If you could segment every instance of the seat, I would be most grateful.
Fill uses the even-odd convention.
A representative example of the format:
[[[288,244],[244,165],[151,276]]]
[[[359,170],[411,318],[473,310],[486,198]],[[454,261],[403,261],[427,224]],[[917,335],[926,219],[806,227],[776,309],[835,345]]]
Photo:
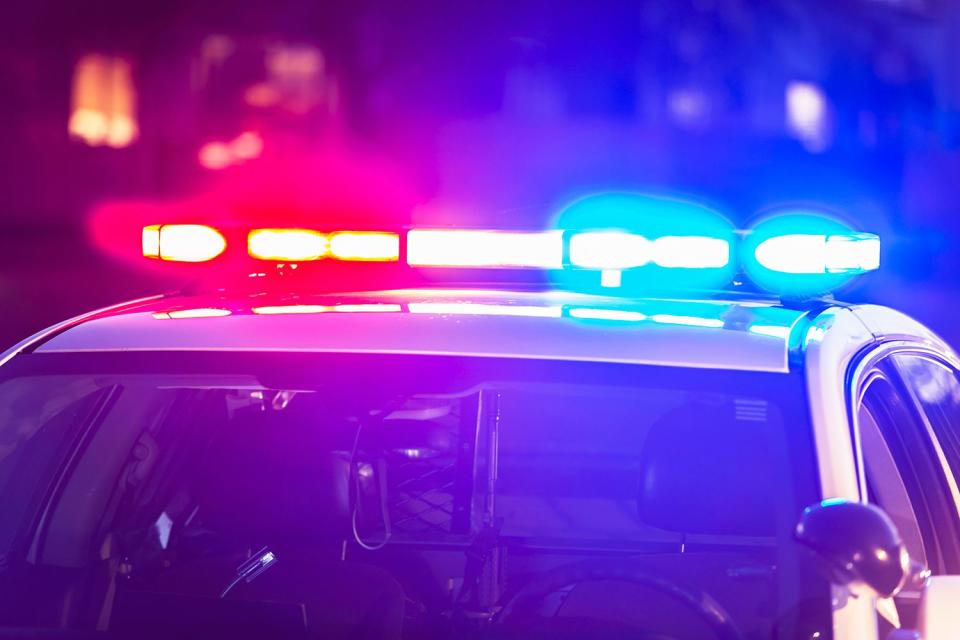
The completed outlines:
[[[781,457],[767,424],[739,417],[733,401],[703,402],[688,403],[664,415],[650,428],[641,453],[641,476],[637,505],[639,518],[647,524],[673,532],[722,536],[773,536],[776,532],[776,491],[783,481],[773,462]]]
[[[715,597],[747,636],[768,637],[773,621],[769,614],[777,608],[771,599],[775,591],[776,546],[774,538],[785,525],[778,523],[778,497],[790,482],[788,467],[777,463],[786,457],[769,423],[757,419],[759,412],[738,410],[736,402],[726,399],[691,401],[663,415],[650,427],[640,455],[641,478],[637,502],[638,514],[643,523],[684,535],[686,552],[674,557],[648,557],[643,560],[660,575],[668,575],[679,584],[698,589]],[[702,637],[696,629],[675,627],[676,637]],[[716,543],[738,546],[709,546]]]

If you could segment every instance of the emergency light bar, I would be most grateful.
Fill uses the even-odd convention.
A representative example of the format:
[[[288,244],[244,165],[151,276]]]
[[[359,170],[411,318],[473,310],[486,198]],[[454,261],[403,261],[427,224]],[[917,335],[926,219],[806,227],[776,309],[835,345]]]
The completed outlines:
[[[300,228],[257,228],[246,231],[220,230],[199,223],[144,226],[142,237],[143,256],[160,260],[193,263],[213,261],[228,252],[229,244],[245,241],[245,252],[234,255],[256,264],[273,263],[280,265],[326,261],[402,263],[406,269],[424,272],[441,269],[468,271],[497,269],[539,271],[568,288],[633,290],[640,289],[717,289],[733,281],[739,269],[761,288],[781,294],[814,295],[839,287],[855,275],[878,269],[880,261],[880,243],[877,235],[855,232],[830,219],[807,215],[787,215],[768,219],[746,231],[710,229],[711,235],[664,233],[667,223],[653,233],[630,229],[584,229],[529,232],[483,229],[412,229],[404,231],[328,230]]]
[[[397,261],[399,256],[399,237],[397,233],[377,232],[343,231],[327,234],[308,229],[255,229],[248,234],[247,247],[250,257],[262,260],[289,262],[312,261],[327,258],[350,261]]]

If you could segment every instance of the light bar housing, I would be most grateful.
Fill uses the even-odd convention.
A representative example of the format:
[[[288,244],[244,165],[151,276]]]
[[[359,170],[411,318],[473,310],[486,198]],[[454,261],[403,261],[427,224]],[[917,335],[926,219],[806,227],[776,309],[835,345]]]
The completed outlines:
[[[350,279],[354,269],[365,270],[369,282],[393,286],[412,281],[442,281],[448,277],[458,282],[536,282],[569,290],[636,296],[667,293],[678,290],[717,291],[735,282],[739,270],[762,289],[784,295],[814,295],[837,288],[857,275],[879,268],[881,240],[874,234],[856,232],[830,218],[808,215],[781,215],[763,221],[746,231],[737,231],[722,219],[703,217],[705,233],[696,233],[680,224],[672,234],[670,221],[661,221],[647,229],[612,227],[534,231],[440,228],[416,228],[404,230],[336,230],[295,227],[229,228],[223,230],[200,224],[166,224],[142,228],[142,254],[161,261],[206,262],[223,256],[246,266],[245,275],[268,276],[274,269],[296,270],[299,263],[343,263],[335,277]],[[395,263],[365,267],[347,267],[354,262]],[[245,244],[242,254],[236,247]],[[530,278],[513,277],[521,273]]]

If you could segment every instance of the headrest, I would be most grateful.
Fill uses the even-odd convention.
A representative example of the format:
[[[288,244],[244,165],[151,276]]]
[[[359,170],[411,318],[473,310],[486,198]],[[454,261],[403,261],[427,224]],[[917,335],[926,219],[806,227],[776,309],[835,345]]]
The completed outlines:
[[[733,401],[701,402],[687,404],[664,415],[650,428],[641,453],[641,479],[638,498],[638,515],[644,523],[666,530],[691,534],[758,536],[774,536],[776,520],[775,502],[778,480],[774,460],[779,458],[769,426],[755,411],[738,413]]]
[[[249,543],[265,544],[335,538],[346,534],[349,522],[349,456],[333,446],[320,421],[308,424],[261,411],[232,422],[228,440],[213,450],[199,491],[200,513],[204,526],[230,538],[246,538]]]

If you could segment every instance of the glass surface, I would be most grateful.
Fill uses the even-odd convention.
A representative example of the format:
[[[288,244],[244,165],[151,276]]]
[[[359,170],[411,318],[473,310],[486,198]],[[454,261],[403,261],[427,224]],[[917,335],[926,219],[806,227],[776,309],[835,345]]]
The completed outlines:
[[[0,505],[0,541],[4,541],[12,570],[0,575],[0,594],[14,604],[0,608],[3,625],[108,628],[119,634],[171,636],[203,632],[235,637],[425,637],[656,634],[672,638],[713,638],[707,607],[750,637],[804,637],[830,628],[828,593],[792,540],[799,510],[817,498],[810,439],[798,379],[787,375],[684,370],[608,364],[401,356],[200,354],[26,355],[10,364],[0,385]],[[88,598],[70,598],[82,584]]]
[[[957,376],[957,372],[945,365],[925,357],[913,355],[899,355],[893,357],[916,401],[927,418],[934,431],[955,479],[960,483],[960,381]]]

